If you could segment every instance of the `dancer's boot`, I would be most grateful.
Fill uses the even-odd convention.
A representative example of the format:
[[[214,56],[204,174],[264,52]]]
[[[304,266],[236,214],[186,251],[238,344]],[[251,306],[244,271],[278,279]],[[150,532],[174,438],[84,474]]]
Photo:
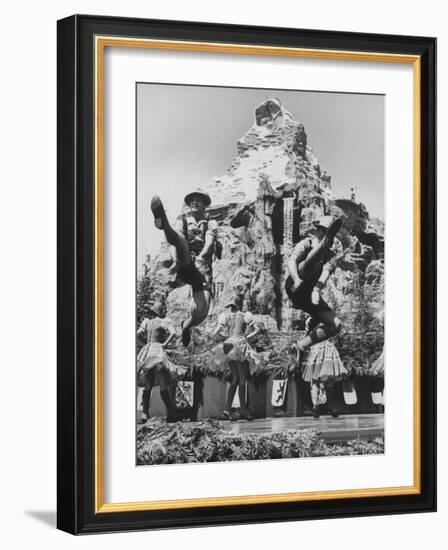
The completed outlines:
[[[324,236],[326,246],[330,248],[333,244],[334,240],[334,238],[340,229],[341,229],[343,220],[342,217],[338,217],[331,223],[326,232],[325,238]]]
[[[167,217],[163,205],[159,196],[154,196],[151,201],[151,209],[154,217],[154,221],[155,227],[161,230],[165,228],[167,221]]]

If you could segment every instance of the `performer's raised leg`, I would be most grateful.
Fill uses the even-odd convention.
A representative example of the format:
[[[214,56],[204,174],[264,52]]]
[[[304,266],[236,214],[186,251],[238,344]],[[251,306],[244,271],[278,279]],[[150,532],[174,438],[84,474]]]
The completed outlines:
[[[151,209],[154,216],[154,223],[157,228],[164,231],[167,240],[169,244],[175,247],[176,251],[178,267],[186,267],[191,262],[189,246],[184,236],[171,226],[167,217],[160,197],[154,196],[151,201]]]
[[[299,277],[303,280],[306,281],[313,277],[317,266],[325,257],[329,249],[333,244],[334,238],[337,232],[341,229],[342,223],[342,218],[336,218],[329,226],[324,233],[323,227],[318,229],[322,233],[317,237],[321,239],[320,242],[311,249],[304,260],[299,262],[297,269]]]
[[[307,348],[319,342],[321,342],[339,333],[341,329],[341,322],[334,312],[328,308],[327,310],[314,313],[316,318],[320,323],[308,333],[305,337],[298,341],[296,345],[300,351],[304,351]],[[322,305],[326,304],[322,301]]]
[[[186,346],[189,344],[191,335],[191,328],[198,325],[204,321],[208,314],[211,298],[210,292],[203,290],[193,290],[193,302],[191,308],[191,315],[186,320],[182,322],[182,343]]]

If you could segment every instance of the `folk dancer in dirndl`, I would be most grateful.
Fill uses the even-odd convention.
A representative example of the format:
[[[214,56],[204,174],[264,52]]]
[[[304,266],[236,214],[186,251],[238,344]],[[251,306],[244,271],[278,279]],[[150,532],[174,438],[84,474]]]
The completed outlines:
[[[222,345],[222,352],[218,351],[214,358],[214,365],[218,368],[230,367],[231,377],[230,384],[227,392],[225,408],[222,415],[224,419],[233,420],[231,410],[234,397],[237,389],[240,403],[240,419],[253,420],[248,407],[246,397],[246,384],[254,369],[258,367],[263,360],[261,355],[254,351],[248,342],[263,330],[256,322],[251,312],[240,312],[241,302],[234,298],[225,306],[225,310],[219,317],[217,326],[212,334],[212,338],[218,335],[225,339]]]
[[[164,318],[163,307],[159,301],[147,308],[147,316],[142,322],[137,332],[139,336],[146,337],[146,343],[137,355],[137,381],[139,386],[143,387],[141,422],[145,422],[149,416],[149,409],[152,390],[154,386],[160,385],[160,394],[167,411],[167,422],[176,422],[175,389],[179,374],[185,371],[185,367],[177,366],[172,363],[166,353],[166,348],[176,334],[172,321],[168,318]]]
[[[326,393],[328,413],[335,417],[339,416],[337,409],[335,390],[335,384],[341,381],[348,376],[348,372],[343,363],[336,347],[331,340],[326,340],[311,346],[305,367],[302,373],[302,379],[306,382],[310,383],[311,397],[313,405],[313,416],[318,419],[319,415],[319,408],[323,401],[323,397]],[[308,333],[312,326],[313,320],[310,316],[307,321]]]

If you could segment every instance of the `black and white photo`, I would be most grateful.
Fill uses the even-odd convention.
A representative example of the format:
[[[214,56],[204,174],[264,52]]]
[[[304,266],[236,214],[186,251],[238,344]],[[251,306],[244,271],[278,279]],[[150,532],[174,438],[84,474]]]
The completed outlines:
[[[385,366],[388,357],[384,350],[384,254],[385,246],[384,203],[384,95],[164,84],[137,82],[136,87],[136,255],[136,464],[144,465],[274,459],[384,453]]]

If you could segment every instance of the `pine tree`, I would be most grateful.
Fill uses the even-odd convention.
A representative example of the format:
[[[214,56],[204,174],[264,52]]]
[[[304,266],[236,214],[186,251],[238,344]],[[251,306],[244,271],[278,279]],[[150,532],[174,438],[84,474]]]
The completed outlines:
[[[145,316],[144,311],[145,306],[151,301],[151,280],[150,276],[151,266],[151,259],[150,255],[147,255],[145,261],[142,266],[142,271],[140,276],[137,281],[137,285],[136,300],[137,304],[136,311],[136,319],[137,327],[139,326]]]

